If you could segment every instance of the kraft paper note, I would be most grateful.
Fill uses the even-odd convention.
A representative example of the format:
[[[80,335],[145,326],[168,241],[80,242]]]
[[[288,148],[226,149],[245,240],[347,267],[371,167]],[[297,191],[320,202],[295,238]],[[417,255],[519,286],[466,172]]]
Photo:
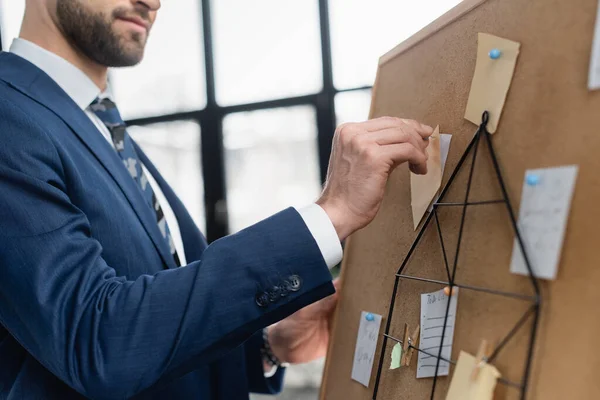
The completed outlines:
[[[520,43],[483,33],[478,33],[478,46],[476,66],[465,115],[466,119],[478,125],[481,124],[483,112],[488,110],[490,117],[487,128],[490,133],[494,133],[497,128],[513,76],[520,47]],[[502,55],[497,59],[492,59],[489,54],[492,49],[499,49]]]
[[[428,158],[426,175],[418,175],[411,172],[411,200],[414,228],[416,230],[430,204],[438,192],[441,185],[442,177],[440,140],[439,125],[429,139],[430,142],[427,148]]]
[[[489,364],[484,364],[481,368],[475,379],[471,379],[473,370],[476,365],[476,358],[468,353],[461,351],[459,357],[447,395],[446,400],[492,400],[496,384],[500,374],[496,368]]]

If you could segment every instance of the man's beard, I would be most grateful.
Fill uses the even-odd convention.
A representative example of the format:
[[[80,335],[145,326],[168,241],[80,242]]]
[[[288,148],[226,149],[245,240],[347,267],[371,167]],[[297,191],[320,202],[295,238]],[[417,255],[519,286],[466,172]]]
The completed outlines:
[[[120,17],[132,16],[123,8],[118,8],[113,11],[112,15],[108,17],[100,13],[93,13],[86,9],[79,0],[58,0],[57,5],[57,15],[59,27],[66,38],[76,49],[98,64],[109,67],[123,67],[136,65],[140,62],[143,56],[146,41],[146,37],[138,32],[132,33],[129,47],[121,39],[111,28],[112,22]],[[148,10],[144,8],[137,8],[135,14],[148,22]]]

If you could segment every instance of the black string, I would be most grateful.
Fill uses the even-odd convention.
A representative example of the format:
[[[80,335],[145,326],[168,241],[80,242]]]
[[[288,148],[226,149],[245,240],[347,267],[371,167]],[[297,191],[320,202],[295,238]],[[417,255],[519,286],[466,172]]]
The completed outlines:
[[[396,274],[383,340],[373,394],[373,400],[376,400],[381,379],[388,338],[401,344],[401,341],[389,335],[395,302],[398,292],[399,284],[401,279],[407,279],[449,286],[452,294],[453,287],[481,292],[528,301],[532,303],[515,325],[496,347],[487,361],[492,362],[532,315],[533,317],[523,376],[520,384],[508,380],[504,378],[499,378],[498,382],[507,386],[520,390],[521,400],[526,398],[533,355],[536,340],[541,304],[541,296],[538,282],[533,272],[517,223],[507,192],[496,155],[491,140],[491,136],[487,129],[487,124],[489,120],[489,114],[486,110],[482,116],[482,122],[443,189],[438,200],[433,206],[433,210],[427,217],[399,268]],[[518,246],[523,255],[529,276],[534,292],[534,296],[462,284],[455,282],[457,265],[467,208],[473,206],[489,205],[502,203],[506,206],[517,241]],[[434,217],[440,240],[448,282],[443,281],[406,275],[403,272],[420,241],[425,231]],[[484,136],[494,168],[495,173],[502,191],[502,199],[469,202],[469,197],[480,137]],[[454,206],[463,207],[456,251],[452,271],[450,271],[443,239],[441,225],[437,213],[437,207],[452,207]],[[471,151],[473,151],[473,157],[468,179],[464,203],[446,203],[442,201]],[[447,321],[449,314],[450,301],[448,301],[444,318],[444,322],[438,355],[432,354],[409,343],[409,347],[428,356],[436,359],[436,368],[433,380],[431,395],[433,400],[440,363],[442,361],[455,365],[455,361],[441,357]]]

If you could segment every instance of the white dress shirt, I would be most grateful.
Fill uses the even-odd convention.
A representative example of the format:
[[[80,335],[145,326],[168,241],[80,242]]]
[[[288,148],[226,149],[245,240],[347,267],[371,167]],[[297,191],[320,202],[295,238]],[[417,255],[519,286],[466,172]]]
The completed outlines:
[[[87,75],[64,59],[26,40],[18,38],[13,41],[9,51],[27,60],[42,70],[54,80],[86,114],[106,139],[109,144],[114,147],[109,130],[104,124],[89,108],[90,104],[98,97],[110,97],[108,92],[103,93]],[[338,264],[342,258],[342,249],[336,232],[330,219],[323,209],[315,203],[297,210],[314,238],[329,268]],[[153,176],[149,172],[142,164],[143,169],[156,196],[162,208],[182,265],[187,265],[185,253],[178,222],[168,202]]]

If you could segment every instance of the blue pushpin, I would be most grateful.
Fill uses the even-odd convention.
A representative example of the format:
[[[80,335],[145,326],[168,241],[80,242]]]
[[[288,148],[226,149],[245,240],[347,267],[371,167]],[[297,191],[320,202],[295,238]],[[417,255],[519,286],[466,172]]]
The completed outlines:
[[[535,174],[528,174],[526,178],[526,183],[530,186],[535,186],[540,183],[540,179],[539,175]]]
[[[374,315],[371,313],[367,313],[366,316],[366,320],[369,321],[373,321],[374,319]]]
[[[489,57],[494,60],[498,59],[501,57],[502,53],[499,49],[495,48],[489,51]]]

